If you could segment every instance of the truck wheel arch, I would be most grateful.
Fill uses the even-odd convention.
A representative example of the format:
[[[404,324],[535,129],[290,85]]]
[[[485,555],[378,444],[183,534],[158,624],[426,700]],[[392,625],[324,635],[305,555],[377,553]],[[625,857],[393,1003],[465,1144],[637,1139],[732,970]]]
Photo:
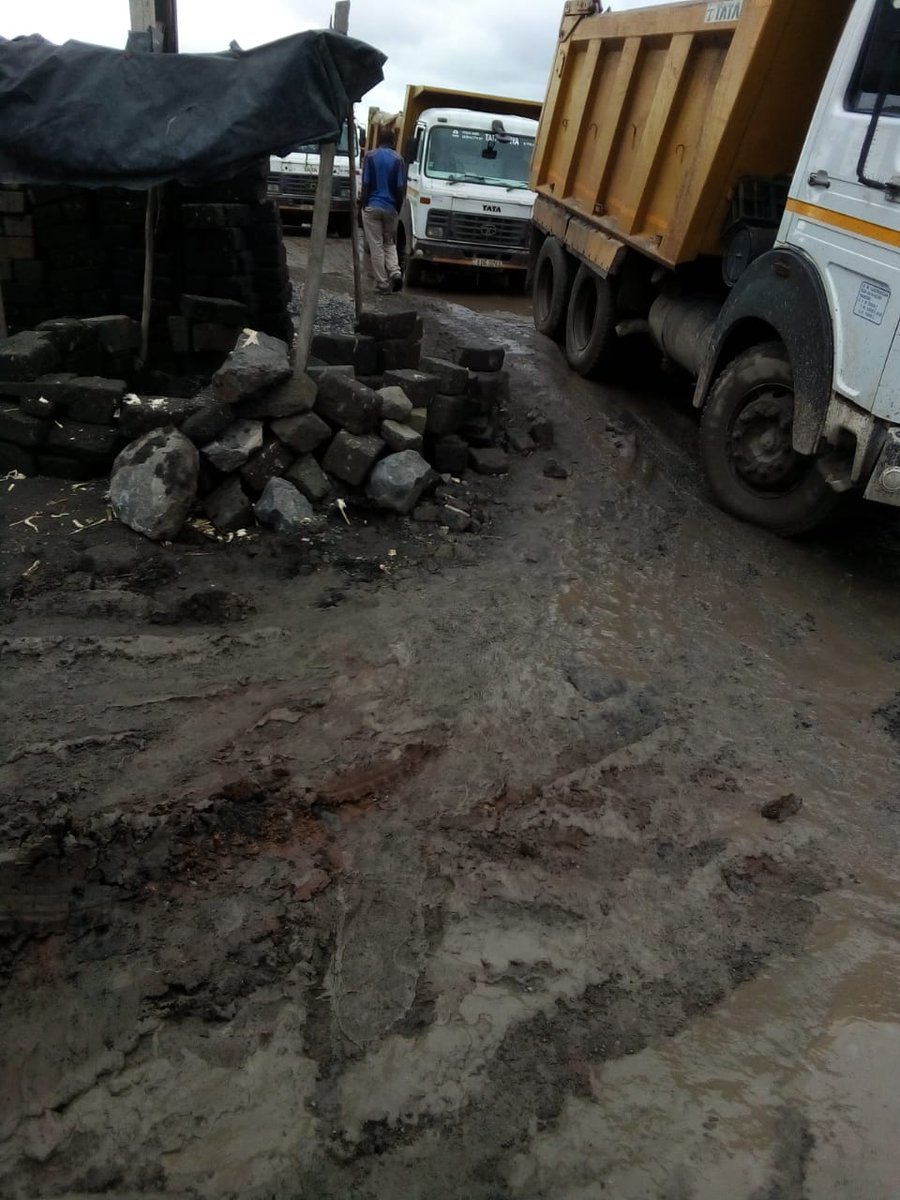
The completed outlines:
[[[717,319],[695,390],[693,404],[702,409],[716,379],[732,359],[752,346],[778,339],[785,347],[793,371],[795,400],[793,440],[796,451],[809,455],[817,449],[832,392],[834,353],[834,340],[831,310],[819,274],[809,259],[792,249],[782,248],[767,252],[750,264],[730,293]]]

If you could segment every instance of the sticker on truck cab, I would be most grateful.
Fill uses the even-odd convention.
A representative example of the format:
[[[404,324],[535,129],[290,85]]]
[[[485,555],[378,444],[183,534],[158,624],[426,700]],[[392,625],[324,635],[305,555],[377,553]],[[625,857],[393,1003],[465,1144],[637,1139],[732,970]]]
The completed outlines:
[[[713,0],[707,6],[705,23],[716,23],[737,21],[741,16],[743,5],[743,0]]]
[[[890,289],[886,286],[868,281],[863,281],[860,286],[853,312],[856,316],[876,325],[881,325],[884,318],[891,295]]]

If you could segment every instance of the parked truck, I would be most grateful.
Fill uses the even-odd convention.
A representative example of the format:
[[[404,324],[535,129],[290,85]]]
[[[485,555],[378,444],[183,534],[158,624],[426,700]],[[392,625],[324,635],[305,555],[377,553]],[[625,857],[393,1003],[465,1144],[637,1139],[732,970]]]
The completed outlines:
[[[398,228],[398,249],[407,285],[418,285],[427,266],[457,266],[517,274],[524,280],[529,261],[530,221],[535,194],[529,188],[529,172],[541,103],[420,85],[409,85],[402,112],[392,117],[370,115],[369,146],[374,150],[379,128],[390,127],[397,136],[397,148],[407,161],[408,189]]]
[[[286,228],[311,223],[319,175],[320,146],[314,143],[300,146],[284,157],[270,156],[268,194],[277,201]],[[357,150],[349,144],[348,123],[344,123],[335,153],[329,223],[334,232],[346,235],[350,233],[353,221],[350,175],[350,155]],[[361,129],[356,129],[356,135],[360,145],[364,135]]]
[[[603,373],[635,331],[648,332],[664,355],[695,377],[694,404],[702,412],[700,446],[706,479],[715,501],[733,514],[789,536],[807,531],[826,519],[841,491],[857,490],[873,501],[900,503],[900,0],[705,0],[597,15],[592,0],[569,0],[565,7],[533,161],[531,184],[536,194],[532,264],[534,322],[538,330],[562,342],[569,365],[582,375]]]

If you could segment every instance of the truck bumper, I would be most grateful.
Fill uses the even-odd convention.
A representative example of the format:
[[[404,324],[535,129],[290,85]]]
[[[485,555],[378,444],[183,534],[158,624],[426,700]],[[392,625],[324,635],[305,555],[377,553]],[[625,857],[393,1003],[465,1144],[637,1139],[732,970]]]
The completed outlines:
[[[888,432],[865,491],[865,498],[894,506],[900,506],[900,430],[892,429]]]
[[[411,258],[422,263],[456,265],[474,268],[510,271],[526,271],[529,266],[529,247],[516,248],[506,247],[476,246],[462,243],[431,241],[415,242]]]

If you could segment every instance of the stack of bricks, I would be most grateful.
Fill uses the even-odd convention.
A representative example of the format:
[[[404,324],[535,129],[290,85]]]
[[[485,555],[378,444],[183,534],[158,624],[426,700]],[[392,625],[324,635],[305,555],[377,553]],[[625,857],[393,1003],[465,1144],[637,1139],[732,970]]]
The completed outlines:
[[[25,327],[42,319],[47,315],[43,265],[37,259],[31,200],[29,195],[23,188],[0,189],[0,286],[3,292],[7,320],[13,327]]]

